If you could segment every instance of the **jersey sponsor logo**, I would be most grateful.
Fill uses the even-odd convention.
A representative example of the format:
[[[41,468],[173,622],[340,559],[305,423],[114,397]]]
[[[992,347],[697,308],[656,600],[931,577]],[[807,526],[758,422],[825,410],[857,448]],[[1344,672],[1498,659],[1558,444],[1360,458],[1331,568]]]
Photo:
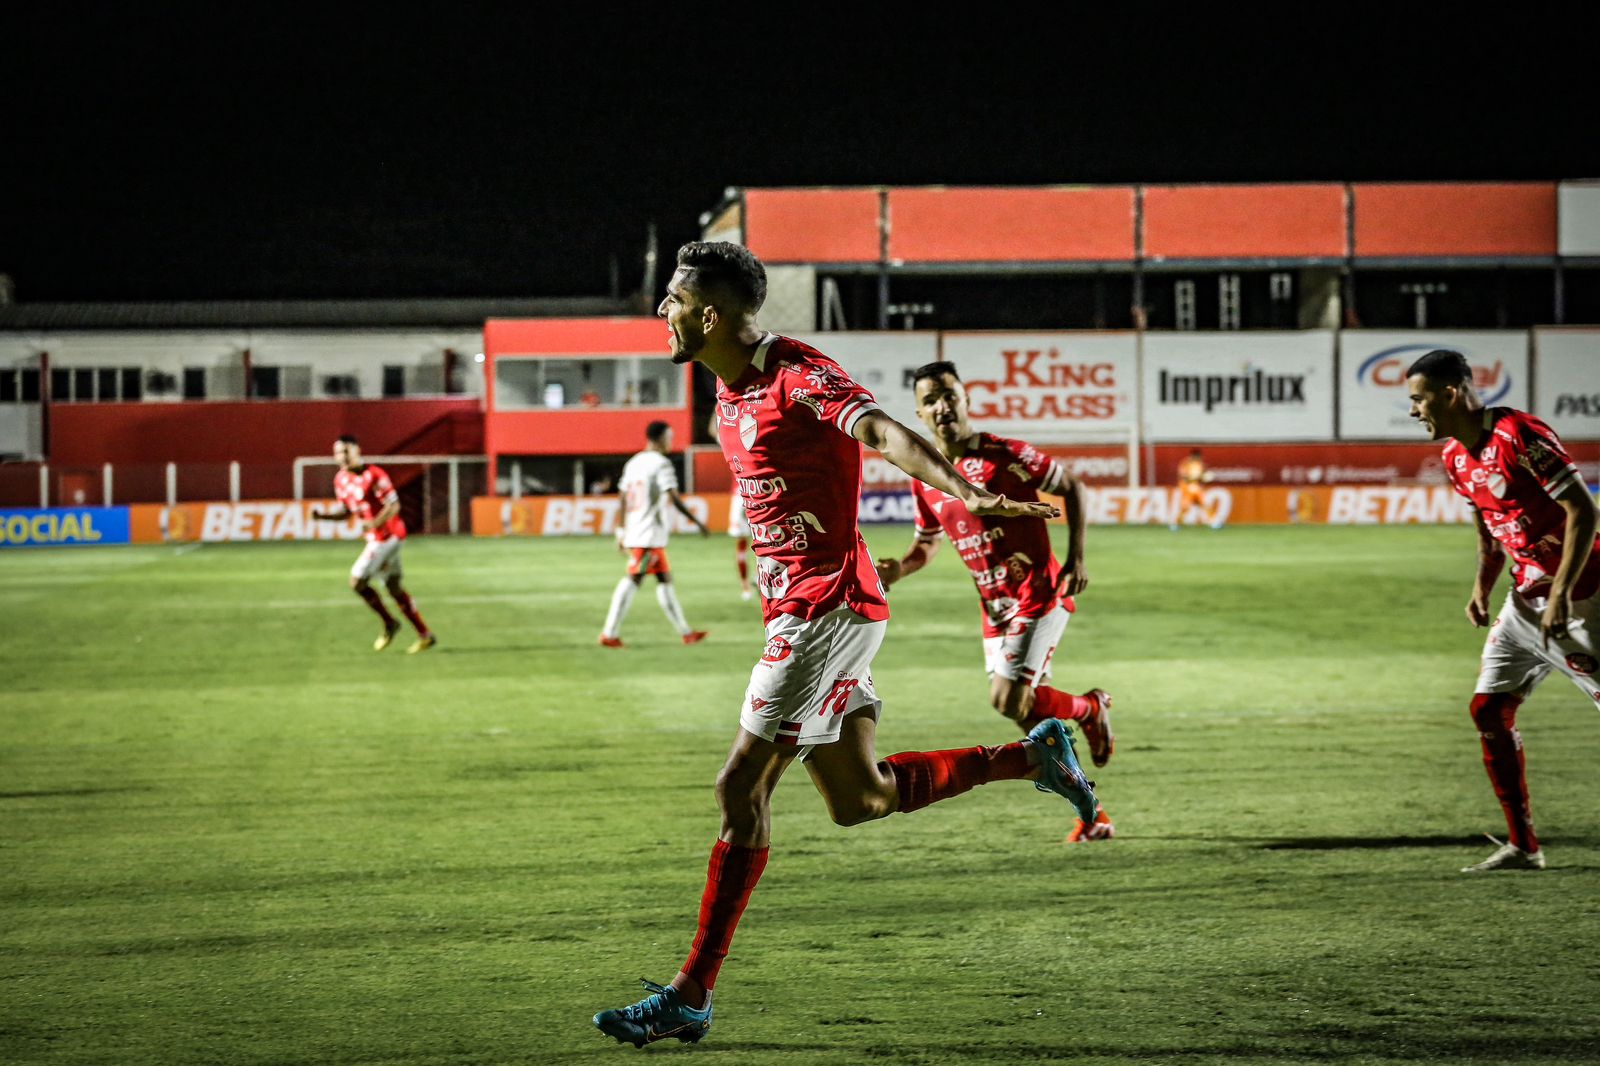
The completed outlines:
[[[731,426],[735,425],[738,421],[739,417],[739,409],[737,405],[729,402],[724,401],[719,403],[719,413],[721,421],[725,424]]]
[[[790,390],[790,399],[811,409],[817,418],[822,419],[823,413],[821,401],[812,396],[810,390],[798,386]]]
[[[741,442],[747,450],[751,448],[757,438],[758,428],[757,418],[751,413],[747,412],[738,419],[738,431]]]
[[[956,538],[952,542],[957,551],[964,553],[1004,538],[1005,534],[1005,528],[997,526],[968,536],[963,536]],[[967,524],[963,521],[957,523],[959,533],[964,533]]]
[[[970,481],[983,476],[985,463],[981,458],[964,458],[961,463],[961,470],[965,478]]]
[[[845,713],[852,694],[859,684],[859,679],[843,676],[835,680],[829,693],[824,699],[821,707],[818,712],[818,717],[825,717],[830,713],[841,715]]]
[[[1574,672],[1585,675],[1593,675],[1600,667],[1600,663],[1595,656],[1584,653],[1576,653],[1566,657],[1566,665]]]
[[[1021,461],[1011,463],[1007,468],[1013,474],[1021,481],[1025,483],[1029,482],[1033,475]]]
[[[788,487],[784,478],[780,476],[773,478],[751,478],[737,477],[738,494],[748,499],[771,495],[777,495],[788,491]]]
[[[1458,454],[1454,457],[1453,462],[1454,468],[1459,471],[1464,469],[1468,458],[1463,454]]]
[[[772,636],[767,642],[761,660],[763,662],[775,663],[786,659],[792,652],[792,645],[783,636]]]

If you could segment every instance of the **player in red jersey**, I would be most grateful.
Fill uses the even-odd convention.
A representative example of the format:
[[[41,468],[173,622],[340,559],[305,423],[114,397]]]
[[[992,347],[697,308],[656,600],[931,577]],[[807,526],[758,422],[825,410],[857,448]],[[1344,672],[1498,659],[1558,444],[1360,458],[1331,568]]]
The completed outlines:
[[[685,244],[658,314],[667,320],[674,363],[700,362],[718,377],[718,435],[751,524],[768,640],[746,692],[735,741],[716,783],[723,828],[712,851],[695,940],[683,967],[667,987],[645,982],[652,993],[639,1002],[595,1015],[594,1024],[620,1041],[642,1044],[667,1037],[696,1042],[710,1028],[712,989],[737,923],[768,859],[773,789],[799,756],[836,824],[853,825],[920,808],[991,781],[1028,779],[1066,799],[1092,820],[1095,798],[1073,755],[1071,733],[1057,718],[1041,723],[1027,740],[998,747],[900,753],[879,761],[874,734],[881,706],[869,670],[889,618],[887,599],[857,525],[863,443],[912,476],[944,490],[977,515],[1049,517],[1058,512],[1048,504],[1016,502],[969,484],[921,437],[881,412],[871,395],[832,360],[807,345],[763,331],[755,321],[766,291],[766,271],[749,251],[732,243]]]
[[[343,435],[335,442],[332,453],[340,468],[335,476],[334,491],[342,509],[328,512],[313,509],[312,518],[335,521],[357,516],[366,532],[366,546],[350,573],[350,587],[381,617],[384,629],[373,645],[378,652],[388,647],[401,627],[372,586],[373,579],[380,577],[397,606],[417,631],[418,638],[407,650],[411,655],[427,650],[438,643],[402,584],[401,550],[407,530],[399,514],[399,497],[388,475],[377,465],[363,463],[359,443],[352,435]]]
[[[974,516],[957,499],[918,481],[911,484],[917,510],[914,539],[904,557],[878,560],[877,572],[887,587],[927,566],[947,536],[971,573],[980,601],[984,650],[992,707],[1027,732],[1046,717],[1080,721],[1095,765],[1104,767],[1115,750],[1109,721],[1110,695],[1097,687],[1079,697],[1045,685],[1054,652],[1075,608],[1073,597],[1087,587],[1084,559],[1085,518],[1081,484],[1056,461],[1026,443],[978,432],[971,426],[967,393],[954,365],[941,360],[915,369],[912,376],[918,416],[932,434],[936,448],[967,481],[1015,500],[1036,501],[1040,491],[1063,496],[1069,533],[1066,564],[1057,564],[1046,522],[1038,517]],[[1110,839],[1116,830],[1102,807],[1092,823],[1078,819],[1066,838],[1071,843]]]
[[[1544,869],[1545,858],[1532,825],[1521,738],[1514,724],[1518,706],[1552,670],[1565,674],[1589,697],[1600,703],[1600,550],[1595,503],[1557,435],[1538,418],[1507,407],[1484,408],[1471,385],[1471,369],[1462,353],[1437,349],[1418,359],[1406,372],[1411,411],[1436,440],[1444,440],[1443,458],[1451,485],[1472,504],[1479,538],[1477,577],[1465,614],[1474,627],[1490,626],[1470,712],[1479,730],[1486,770],[1508,821],[1509,840],[1484,861],[1463,870]],[[1512,563],[1512,587],[1491,625],[1489,598],[1508,555]]]

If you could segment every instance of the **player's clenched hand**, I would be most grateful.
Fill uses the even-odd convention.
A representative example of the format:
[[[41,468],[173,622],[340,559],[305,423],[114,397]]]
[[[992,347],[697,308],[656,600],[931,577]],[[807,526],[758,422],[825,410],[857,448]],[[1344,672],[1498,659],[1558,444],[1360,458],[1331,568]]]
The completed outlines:
[[[1561,640],[1566,638],[1570,619],[1570,597],[1563,595],[1552,595],[1541,617],[1540,626],[1544,647],[1548,648],[1552,637]]]
[[[1029,503],[1011,500],[1002,494],[998,495],[984,493],[976,495],[972,500],[964,501],[968,510],[975,515],[1002,517],[1018,517],[1051,518],[1058,517],[1061,513],[1059,508],[1051,504],[1040,502]]]
[[[1466,614],[1469,621],[1474,627],[1484,627],[1490,624],[1490,614],[1486,600],[1478,596],[1474,595],[1466,607]]]
[[[1068,567],[1063,567],[1058,578],[1057,585],[1060,595],[1075,596],[1081,593],[1087,588],[1089,581],[1083,562],[1079,560],[1075,565]]]
[[[876,561],[875,566],[878,577],[885,587],[891,586],[902,577],[902,565],[899,559],[893,558],[881,558]]]

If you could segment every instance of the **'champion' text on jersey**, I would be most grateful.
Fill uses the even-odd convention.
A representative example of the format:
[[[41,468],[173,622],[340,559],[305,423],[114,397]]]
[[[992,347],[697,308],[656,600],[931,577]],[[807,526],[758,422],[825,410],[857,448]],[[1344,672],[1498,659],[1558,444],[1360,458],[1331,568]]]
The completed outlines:
[[[923,483],[911,483],[916,503],[916,529],[919,536],[935,536],[942,530],[968,566],[980,597],[986,637],[1003,635],[1012,621],[1043,617],[1060,601],[1072,611],[1071,599],[1059,600],[1056,590],[1060,567],[1053,553],[1047,524],[1043,518],[975,516],[957,499]],[[980,433],[966,453],[951,463],[969,483],[1019,502],[1036,502],[1040,492],[1060,493],[1066,475],[1058,462],[1025,442]]]
[[[1443,456],[1447,474],[1455,490],[1471,502],[1487,530],[1511,558],[1514,586],[1523,597],[1545,596],[1561,559],[1567,512],[1552,497],[1570,485],[1581,484],[1581,477],[1555,432],[1536,417],[1507,407],[1494,407],[1483,411],[1484,434],[1471,450],[1452,438],[1444,445]],[[1598,537],[1574,591],[1574,599],[1586,599],[1600,586],[1600,541]]]
[[[861,416],[879,409],[872,394],[829,358],[805,344],[769,333],[761,342],[748,369],[733,385],[718,384],[718,438],[734,479],[734,491],[744,499],[766,618],[782,613],[812,620],[844,605],[870,621],[888,618],[887,600],[857,523],[861,482],[861,444],[850,434]]]

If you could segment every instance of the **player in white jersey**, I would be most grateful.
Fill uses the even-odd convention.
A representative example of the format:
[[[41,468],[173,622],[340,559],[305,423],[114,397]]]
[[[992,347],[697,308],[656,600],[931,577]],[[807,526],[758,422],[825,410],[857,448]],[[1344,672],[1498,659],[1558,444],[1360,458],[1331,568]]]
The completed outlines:
[[[744,499],[736,490],[730,498],[729,523],[728,536],[735,538],[735,562],[741,585],[741,598],[746,601],[753,599],[753,590],[750,582],[748,556],[752,533],[747,517]]]
[[[676,597],[665,549],[669,535],[665,507],[669,503],[698,527],[703,537],[709,532],[705,524],[688,509],[679,493],[675,470],[667,457],[672,447],[672,428],[664,421],[654,421],[646,428],[647,448],[629,459],[619,481],[623,510],[617,533],[619,549],[629,553],[628,571],[615,588],[599,645],[622,648],[621,627],[636,592],[647,573],[657,577],[656,593],[659,605],[685,644],[696,644],[708,634],[690,628]]]

